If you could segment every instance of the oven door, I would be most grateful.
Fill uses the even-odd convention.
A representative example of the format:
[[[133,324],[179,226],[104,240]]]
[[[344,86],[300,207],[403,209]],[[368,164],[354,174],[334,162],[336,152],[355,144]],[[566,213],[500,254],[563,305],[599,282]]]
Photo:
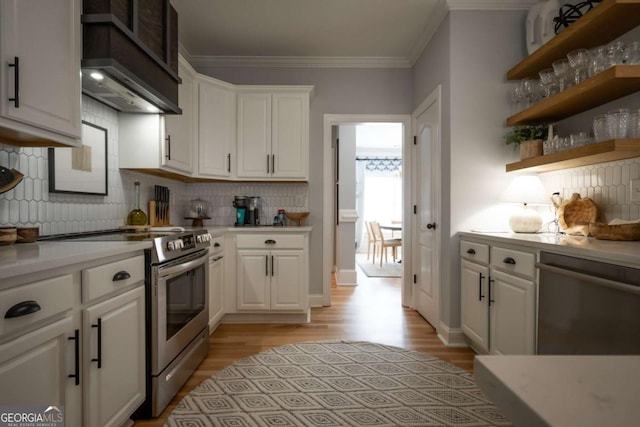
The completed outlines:
[[[208,249],[188,256],[156,266],[153,269],[151,304],[152,308],[151,329],[153,350],[151,360],[151,367],[152,375],[157,375],[178,356],[183,349],[208,325]]]

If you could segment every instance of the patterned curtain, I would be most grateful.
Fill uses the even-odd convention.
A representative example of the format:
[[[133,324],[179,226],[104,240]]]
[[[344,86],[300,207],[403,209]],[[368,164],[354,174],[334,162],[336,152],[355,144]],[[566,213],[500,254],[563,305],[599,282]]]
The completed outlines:
[[[361,161],[365,162],[365,168],[367,171],[390,172],[395,172],[401,170],[402,166],[402,159],[395,157],[356,157],[356,161]]]

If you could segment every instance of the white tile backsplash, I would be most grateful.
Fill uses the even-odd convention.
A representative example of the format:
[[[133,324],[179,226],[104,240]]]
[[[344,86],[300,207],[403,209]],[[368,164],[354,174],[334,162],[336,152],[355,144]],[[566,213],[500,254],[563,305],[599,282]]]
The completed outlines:
[[[236,219],[232,202],[235,195],[261,196],[263,200],[262,222],[270,223],[280,206],[289,211],[308,211],[308,185],[304,183],[205,183],[189,184],[118,169],[118,112],[88,97],[83,97],[83,120],[106,128],[108,136],[108,196],[73,194],[49,193],[48,168],[48,148],[18,147],[0,143],[0,165],[18,170],[26,176],[13,190],[0,195],[0,226],[39,226],[41,235],[113,229],[125,224],[127,215],[134,205],[134,181],[138,180],[141,184],[141,207],[148,215],[148,202],[153,196],[153,185],[161,185],[171,188],[171,222],[175,225],[190,225],[190,221],[185,219],[190,200],[200,198],[209,201],[211,220],[206,221],[204,225],[232,225]]]

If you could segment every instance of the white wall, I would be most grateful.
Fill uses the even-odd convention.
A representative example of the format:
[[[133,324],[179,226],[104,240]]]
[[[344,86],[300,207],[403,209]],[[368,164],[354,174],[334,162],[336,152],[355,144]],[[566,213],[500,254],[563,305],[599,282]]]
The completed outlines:
[[[198,72],[235,84],[315,85],[315,90],[310,107],[310,168],[309,197],[310,223],[314,228],[310,238],[310,294],[322,295],[323,195],[323,126],[324,114],[409,114],[412,108],[412,87],[411,70],[404,69],[276,68],[212,67],[195,66]]]

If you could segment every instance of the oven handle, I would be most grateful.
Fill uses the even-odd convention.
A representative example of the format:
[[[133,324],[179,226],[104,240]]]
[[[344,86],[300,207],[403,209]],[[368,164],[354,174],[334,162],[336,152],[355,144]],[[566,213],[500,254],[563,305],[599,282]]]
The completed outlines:
[[[208,260],[208,253],[206,253],[193,260],[182,263],[176,265],[163,267],[159,267],[159,272],[160,278],[165,279],[171,276],[174,276],[193,269],[201,265],[205,264]]]
[[[581,273],[541,263],[536,263],[536,267],[542,270],[572,278],[593,284],[607,287],[624,292],[632,293],[636,295],[640,295],[640,287],[626,284],[607,279],[596,277]]]

